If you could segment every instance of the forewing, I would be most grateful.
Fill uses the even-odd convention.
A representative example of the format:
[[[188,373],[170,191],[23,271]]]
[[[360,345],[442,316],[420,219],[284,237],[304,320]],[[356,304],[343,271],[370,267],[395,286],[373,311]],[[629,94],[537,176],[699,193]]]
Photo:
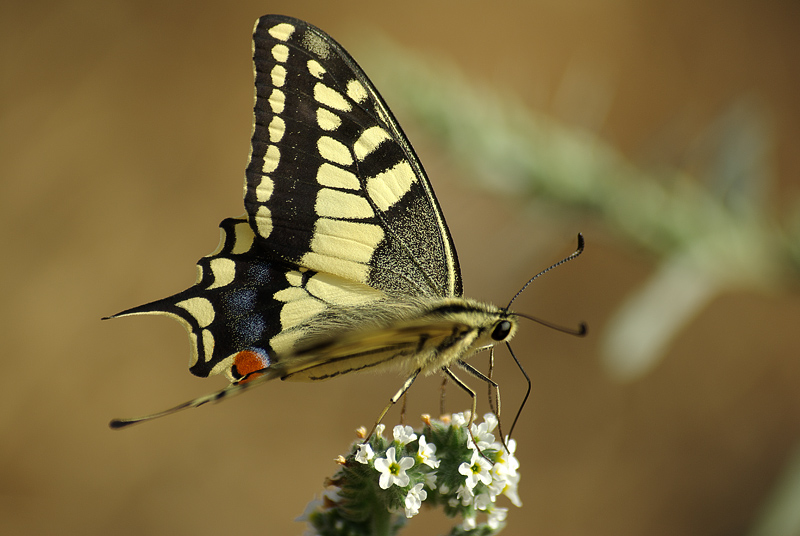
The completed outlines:
[[[457,256],[445,221],[423,169],[405,135],[371,82],[347,52],[324,32],[298,19],[272,15],[259,18],[254,31],[254,57],[256,84],[255,116],[250,159],[246,172],[245,206],[258,243],[287,261],[312,270],[332,274],[398,296],[461,296],[462,288]]]

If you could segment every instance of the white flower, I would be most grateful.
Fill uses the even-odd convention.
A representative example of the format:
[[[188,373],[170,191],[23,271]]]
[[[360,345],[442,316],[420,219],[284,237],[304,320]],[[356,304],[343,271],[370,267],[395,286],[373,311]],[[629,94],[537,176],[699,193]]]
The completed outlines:
[[[419,439],[419,446],[417,456],[417,462],[423,464],[427,465],[432,468],[438,468],[440,464],[440,460],[437,459],[435,455],[437,446],[435,444],[427,443],[423,434]]]
[[[464,531],[470,531],[475,529],[476,527],[476,516],[473,515],[472,517],[463,518],[462,527]]]
[[[464,412],[460,413],[452,414],[452,418],[451,420],[452,426],[458,427],[462,427],[468,422],[468,418]]]
[[[501,494],[505,494],[515,506],[521,506],[521,502],[519,498],[517,490],[520,476],[518,472],[519,462],[514,456],[514,452],[516,448],[516,442],[513,440],[507,441],[508,450],[502,450],[498,452],[498,460],[491,469],[492,482],[489,486],[490,493],[494,496]]]
[[[417,438],[417,436],[411,426],[406,426],[398,425],[393,428],[393,437],[400,445],[404,446]]]
[[[418,483],[410,489],[405,499],[405,514],[407,518],[410,518],[417,514],[422,503],[427,497],[427,492],[423,488],[423,483]]]
[[[485,493],[481,493],[475,497],[473,502],[475,509],[485,511],[490,507],[494,500],[489,493],[483,492]]]
[[[472,441],[473,436],[479,450],[484,450],[490,448],[495,440],[494,435],[490,433],[489,425],[484,422],[479,425],[473,424],[471,428],[472,435],[469,439],[470,447],[474,448]]]
[[[374,465],[375,469],[381,473],[379,484],[382,489],[388,489],[393,484],[403,487],[407,486],[410,479],[405,470],[412,468],[414,464],[414,460],[410,457],[403,457],[399,462],[395,460],[395,447],[390,447],[386,452],[386,458],[379,458],[375,460]]]
[[[505,465],[509,474],[515,474],[520,466],[519,462],[514,455],[517,445],[515,439],[507,439],[506,443],[509,450],[501,449],[499,453],[500,457],[499,462]]]
[[[470,462],[465,462],[461,463],[458,469],[459,473],[466,476],[466,486],[471,489],[475,487],[479,481],[488,486],[491,482],[492,478],[489,472],[492,466],[490,462],[481,456],[477,451],[473,451],[472,457]]]
[[[322,492],[322,497],[323,501],[327,501],[333,503],[337,503],[342,499],[339,495],[339,491],[341,491],[341,488],[337,486],[329,486]]]
[[[359,445],[358,451],[355,456],[355,460],[363,464],[367,464],[374,456],[374,452],[370,445],[366,443]]]
[[[385,425],[383,424],[377,424],[375,428],[375,437],[378,438],[382,438],[382,435],[385,429]]]
[[[495,508],[488,513],[488,517],[487,524],[492,530],[498,529],[502,521],[506,519],[508,508]]]
[[[314,499],[307,504],[304,510],[301,515],[297,517],[294,521],[299,522],[309,522],[311,514],[322,508],[323,504],[323,500],[315,497]]]
[[[503,488],[502,493],[506,495],[515,506],[520,507],[522,506],[522,504],[517,491],[520,474],[516,474],[508,477],[506,482],[506,486]]]
[[[436,489],[437,474],[434,472],[425,473],[425,486],[432,490]]]
[[[484,422],[487,426],[487,432],[491,432],[495,429],[499,422],[497,416],[493,413],[488,413],[483,416]]]
[[[457,500],[461,502],[462,505],[467,506],[473,502],[474,496],[472,489],[465,485],[460,485],[456,492],[456,496]],[[455,506],[455,504],[451,504],[451,506]]]

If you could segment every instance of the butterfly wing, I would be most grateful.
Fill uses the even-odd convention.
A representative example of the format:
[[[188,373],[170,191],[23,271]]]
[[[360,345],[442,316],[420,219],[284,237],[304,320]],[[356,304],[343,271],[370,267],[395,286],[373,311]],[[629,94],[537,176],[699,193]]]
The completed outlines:
[[[254,29],[254,52],[256,99],[252,149],[246,175],[245,206],[258,242],[285,260],[312,270],[328,273],[381,290],[389,295],[447,297],[462,296],[461,278],[455,249],[443,216],[424,171],[409,142],[376,89],[350,55],[326,33],[302,21],[287,17],[271,15],[260,18]]]
[[[191,373],[202,376],[224,372],[233,382],[276,363],[278,356],[292,354],[298,341],[305,339],[320,314],[330,317],[383,300],[413,296],[446,297],[462,295],[462,287],[457,257],[452,240],[427,177],[403,132],[370,81],[347,52],[323,31],[296,19],[275,15],[259,18],[254,31],[256,94],[251,152],[246,174],[245,195],[246,218],[226,219],[220,225],[222,237],[218,250],[199,261],[197,283],[179,294],[113,315],[164,314],[176,318],[186,327],[192,344]],[[353,326],[352,322],[332,322],[344,331]]]

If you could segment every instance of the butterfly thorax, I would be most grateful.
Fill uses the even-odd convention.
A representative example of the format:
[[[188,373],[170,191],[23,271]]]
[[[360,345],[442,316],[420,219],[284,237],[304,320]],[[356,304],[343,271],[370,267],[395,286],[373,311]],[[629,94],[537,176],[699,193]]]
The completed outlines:
[[[276,355],[270,364],[271,375],[285,379],[305,381],[317,381],[356,371],[381,371],[392,369],[407,373],[419,370],[425,374],[431,374],[494,344],[497,324],[508,323],[503,340],[511,339],[516,331],[516,317],[511,313],[492,305],[462,298],[419,299],[387,298],[359,307],[333,307],[297,328],[307,334],[298,340],[290,352]]]

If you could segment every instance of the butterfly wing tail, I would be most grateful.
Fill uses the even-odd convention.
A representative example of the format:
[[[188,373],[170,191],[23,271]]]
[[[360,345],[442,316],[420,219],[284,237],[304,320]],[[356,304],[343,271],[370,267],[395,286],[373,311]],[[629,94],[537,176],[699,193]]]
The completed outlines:
[[[152,420],[177,413],[186,409],[198,407],[210,402],[218,402],[235,396],[264,383],[278,376],[275,372],[265,369],[251,373],[240,382],[235,383],[215,392],[190,400],[168,409],[159,412],[144,416],[132,418],[113,419],[109,422],[109,426],[113,429],[121,429],[136,424]]]
[[[241,381],[244,376],[269,365],[272,352],[268,341],[282,329],[279,319],[283,303],[272,298],[276,291],[288,285],[285,274],[287,267],[269,257],[269,253],[253,247],[254,235],[246,220],[241,218],[229,218],[220,223],[221,236],[219,245],[214,252],[198,261],[198,278],[193,286],[173,296],[128,309],[106,318],[115,318],[140,315],[164,315],[178,320],[187,331],[191,343],[190,372],[201,377],[223,373],[232,381]]]

